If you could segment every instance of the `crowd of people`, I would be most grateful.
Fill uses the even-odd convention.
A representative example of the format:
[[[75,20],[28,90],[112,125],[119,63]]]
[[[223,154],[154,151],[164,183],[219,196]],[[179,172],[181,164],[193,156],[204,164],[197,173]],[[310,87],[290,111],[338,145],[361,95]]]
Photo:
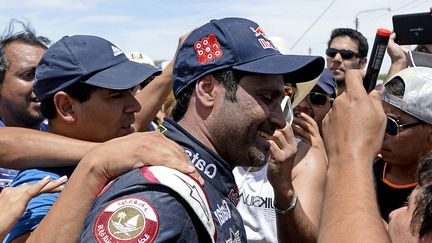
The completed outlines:
[[[431,51],[432,45],[419,45],[413,50],[395,43],[395,33],[389,40],[387,51],[392,63],[383,84],[368,94],[363,86],[364,70],[368,61],[368,41],[360,32],[349,28],[336,28],[331,32],[326,52],[321,56],[282,54],[259,24],[245,18],[225,18],[211,21],[180,37],[173,59],[160,67],[142,53],[125,54],[119,46],[98,36],[84,35],[65,36],[52,44],[48,38],[40,36],[28,25],[13,19],[0,40],[0,238],[5,242],[316,242],[432,242],[432,95],[432,54],[424,54],[420,63],[412,53]],[[20,25],[23,30],[15,31],[15,25]]]

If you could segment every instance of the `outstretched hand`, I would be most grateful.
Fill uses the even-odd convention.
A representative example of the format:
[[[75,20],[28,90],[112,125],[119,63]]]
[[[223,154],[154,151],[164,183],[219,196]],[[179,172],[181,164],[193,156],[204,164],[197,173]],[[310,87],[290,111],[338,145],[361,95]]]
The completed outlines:
[[[8,187],[4,188],[0,195],[0,241],[4,238],[10,230],[21,217],[25,210],[29,201],[33,198],[43,193],[52,192],[60,192],[63,188],[63,184],[67,181],[67,177],[65,176],[51,182],[51,178],[48,176],[34,184],[27,184],[25,183],[20,186],[16,187]]]

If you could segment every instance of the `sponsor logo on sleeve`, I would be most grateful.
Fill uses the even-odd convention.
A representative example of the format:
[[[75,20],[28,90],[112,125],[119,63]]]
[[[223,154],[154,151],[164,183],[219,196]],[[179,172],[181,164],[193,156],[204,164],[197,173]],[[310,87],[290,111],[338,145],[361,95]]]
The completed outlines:
[[[110,243],[111,242],[140,242],[138,243],[152,242],[157,234],[159,226],[159,220],[158,215],[154,207],[144,199],[132,197],[126,197],[112,202],[101,211],[97,217],[93,230],[93,235],[98,242]]]

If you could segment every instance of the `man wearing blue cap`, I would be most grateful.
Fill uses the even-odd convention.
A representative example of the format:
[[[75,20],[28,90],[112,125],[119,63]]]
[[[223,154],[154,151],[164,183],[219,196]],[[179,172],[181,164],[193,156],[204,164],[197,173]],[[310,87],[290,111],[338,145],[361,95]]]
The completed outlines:
[[[290,180],[286,180],[286,172],[290,173],[296,147],[290,126],[286,122],[280,105],[284,94],[284,83],[308,81],[314,79],[322,72],[324,61],[322,57],[282,55],[268,38],[261,27],[250,20],[238,18],[227,18],[212,21],[191,32],[179,50],[174,67],[174,83],[173,90],[178,103],[173,112],[174,121],[166,119],[158,129],[166,136],[183,146],[205,181],[203,188],[190,178],[163,167],[152,167],[132,171],[120,177],[98,197],[86,220],[81,238],[85,242],[101,241],[168,242],[176,241],[189,242],[246,242],[246,236],[242,220],[236,208],[238,200],[238,190],[231,171],[236,166],[261,166],[269,162],[269,179],[275,187],[275,208],[280,218],[292,217],[300,212]]]
[[[294,114],[298,117],[302,112],[314,119],[318,126],[321,134],[322,121],[329,110],[330,110],[332,102],[336,97],[337,91],[337,86],[336,81],[332,73],[329,69],[325,68],[319,79],[317,83],[307,95],[294,109]]]
[[[155,68],[129,61],[120,49],[113,44],[101,38],[93,36],[66,36],[54,44],[46,51],[37,67],[33,89],[37,99],[41,102],[41,109],[43,114],[49,121],[49,132],[77,139],[95,142],[102,142],[132,133],[134,129],[131,125],[134,121],[134,113],[138,112],[141,108],[132,91],[134,87],[160,71]],[[20,240],[29,237],[27,233],[33,230],[46,214],[58,196],[58,193],[41,195],[31,200],[24,214],[4,241],[9,242],[19,237]],[[13,181],[12,186],[39,181],[47,175],[54,179],[70,175],[75,167],[65,167],[52,169],[30,169],[21,171]]]

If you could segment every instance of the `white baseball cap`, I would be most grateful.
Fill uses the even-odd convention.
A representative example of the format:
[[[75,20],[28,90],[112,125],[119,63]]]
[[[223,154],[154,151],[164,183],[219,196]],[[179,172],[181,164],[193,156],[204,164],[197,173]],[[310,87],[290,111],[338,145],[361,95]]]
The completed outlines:
[[[427,123],[432,124],[432,68],[424,67],[412,67],[400,71],[396,74],[383,85],[385,86],[398,78],[402,80],[405,86],[404,92],[402,98],[393,95],[385,91],[382,100],[395,107]]]

